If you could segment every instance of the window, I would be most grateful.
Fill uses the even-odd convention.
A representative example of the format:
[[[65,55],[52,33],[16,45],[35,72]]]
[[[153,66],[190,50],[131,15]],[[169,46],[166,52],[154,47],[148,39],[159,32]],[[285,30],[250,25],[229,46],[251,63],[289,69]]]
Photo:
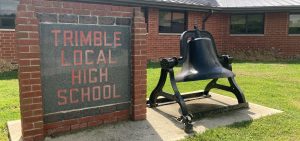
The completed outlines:
[[[300,14],[290,14],[289,17],[289,34],[300,34]]]
[[[250,14],[242,15],[238,14],[240,15],[231,15],[230,24],[230,33],[233,34],[264,34],[264,15],[262,14]]]
[[[15,15],[13,14],[11,15],[1,15],[0,18],[0,29],[14,29],[15,27]]]
[[[143,7],[141,10],[143,14],[145,19],[146,27],[147,33],[148,31],[148,8]]]
[[[186,29],[186,16],[185,12],[169,11],[161,11],[163,10],[159,11],[159,32],[162,33],[181,33],[185,31]]]
[[[15,27],[15,15],[18,3],[19,3],[19,0],[0,0],[0,29],[14,29]]]

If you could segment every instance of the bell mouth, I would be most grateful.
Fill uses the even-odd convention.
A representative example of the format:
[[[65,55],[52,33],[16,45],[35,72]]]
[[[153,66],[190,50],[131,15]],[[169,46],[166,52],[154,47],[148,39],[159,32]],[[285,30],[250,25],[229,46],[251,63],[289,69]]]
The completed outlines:
[[[217,68],[215,68],[211,70],[205,71],[198,71],[194,69],[188,70],[183,70],[178,74],[176,75],[175,80],[177,82],[194,81],[200,80],[204,80],[220,78],[225,78],[234,77],[235,75],[233,72],[225,68],[221,67]]]

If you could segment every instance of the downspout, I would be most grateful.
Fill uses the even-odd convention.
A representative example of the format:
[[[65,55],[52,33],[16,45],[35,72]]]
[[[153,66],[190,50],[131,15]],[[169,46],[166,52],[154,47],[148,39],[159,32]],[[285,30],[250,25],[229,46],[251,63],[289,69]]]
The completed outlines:
[[[211,9],[208,14],[205,14],[202,19],[202,30],[205,31],[205,24],[209,17],[213,14],[213,10]]]

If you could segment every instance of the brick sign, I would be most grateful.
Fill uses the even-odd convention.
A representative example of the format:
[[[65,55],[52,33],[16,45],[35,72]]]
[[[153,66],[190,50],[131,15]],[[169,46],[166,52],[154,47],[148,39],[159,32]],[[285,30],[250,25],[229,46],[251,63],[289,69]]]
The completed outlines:
[[[101,114],[101,107],[109,107],[112,105],[130,103],[131,99],[130,90],[130,80],[131,76],[130,69],[130,44],[131,30],[130,26],[105,26],[93,25],[59,24],[48,24],[42,23],[40,27],[41,65],[42,89],[44,112],[44,122],[51,122],[91,115]]]

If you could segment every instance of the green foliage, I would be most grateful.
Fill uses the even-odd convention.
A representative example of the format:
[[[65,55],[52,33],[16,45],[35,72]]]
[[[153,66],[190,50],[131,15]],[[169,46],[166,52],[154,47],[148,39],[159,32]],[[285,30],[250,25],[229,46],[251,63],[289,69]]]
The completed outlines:
[[[12,71],[13,70],[17,70],[18,69],[18,65],[14,64],[12,64],[4,60],[0,59],[0,73],[3,72]]]

